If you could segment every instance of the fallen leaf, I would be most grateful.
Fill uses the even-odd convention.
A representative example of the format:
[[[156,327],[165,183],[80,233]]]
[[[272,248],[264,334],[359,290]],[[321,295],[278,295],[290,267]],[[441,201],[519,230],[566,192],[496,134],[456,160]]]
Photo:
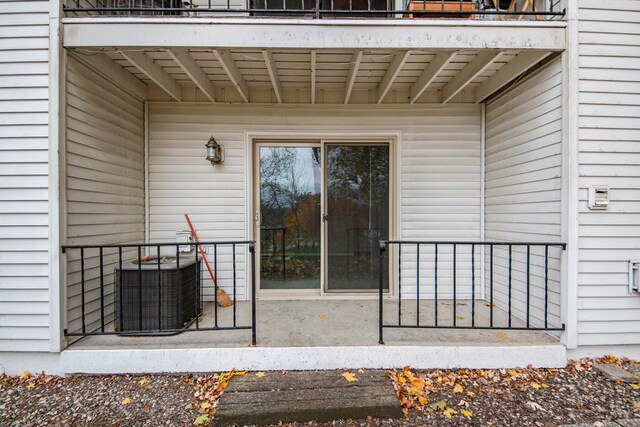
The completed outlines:
[[[255,375],[260,378],[262,378],[266,376],[266,373],[261,371],[262,372],[256,372]]]
[[[516,376],[517,374],[516,370],[510,369],[506,371],[508,372],[507,373],[511,376]]]
[[[485,306],[490,307],[495,307],[495,304],[485,303]]]
[[[456,383],[454,387],[453,388],[453,392],[456,393],[460,393],[464,391],[463,387],[459,384]]]
[[[462,415],[468,418],[472,417],[473,414],[472,411],[468,411],[468,410],[463,409],[460,411]]]
[[[34,382],[30,382],[27,386],[28,389],[32,389],[35,388],[35,384]]]
[[[537,403],[532,401],[529,401],[525,403],[526,406],[535,411],[538,410],[543,410],[543,407]]]
[[[471,391],[468,391],[466,394],[471,397],[474,397],[475,395],[475,393]]]
[[[606,356],[607,358],[608,359],[613,362],[619,361],[619,357],[616,356],[612,354],[610,354]]]
[[[209,414],[208,413],[200,415],[196,418],[193,424],[197,426],[200,425],[204,424],[209,418]]]
[[[428,402],[427,398],[421,395],[418,395],[418,402],[423,406],[427,404]]]
[[[142,378],[142,379],[138,381],[138,384],[143,387],[147,385],[149,381],[148,380],[147,378]]]
[[[202,410],[206,410],[212,407],[212,404],[209,402],[203,402],[200,406],[200,407]]]
[[[497,331],[496,336],[499,338],[503,339],[507,337],[507,334],[502,332],[498,332]]]
[[[121,401],[122,406],[123,405],[127,405],[131,404],[132,401],[131,400],[129,397],[127,397],[125,398]]]
[[[446,404],[447,405],[445,400],[441,400],[437,402],[430,405],[430,407],[434,410],[443,410],[446,408]]]
[[[443,411],[443,415],[444,415],[449,419],[451,419],[453,415],[457,414],[458,412],[452,408],[448,408]]]
[[[640,389],[640,385],[638,384],[630,384],[631,388],[635,390],[636,390]]]
[[[464,317],[462,316],[457,316],[456,319],[459,320],[464,320]]]
[[[536,389],[536,390],[541,388],[541,385],[535,382],[531,382],[531,384],[530,384],[532,388]]]
[[[640,408],[640,402],[638,402],[634,404],[635,409],[636,408]]]
[[[366,372],[361,368],[360,369],[359,368],[357,372],[362,373]]]
[[[541,384],[542,388],[548,388],[549,386],[547,384],[543,383]]]
[[[233,374],[233,376],[242,376],[246,374],[246,371],[234,371]]]
[[[20,379],[29,379],[31,376],[30,372],[25,370],[25,372],[24,370],[20,376]]]
[[[348,372],[346,372],[341,375],[349,382],[352,382],[357,381],[355,374]]]
[[[319,318],[323,319],[326,318],[326,314],[321,313],[319,316]]]

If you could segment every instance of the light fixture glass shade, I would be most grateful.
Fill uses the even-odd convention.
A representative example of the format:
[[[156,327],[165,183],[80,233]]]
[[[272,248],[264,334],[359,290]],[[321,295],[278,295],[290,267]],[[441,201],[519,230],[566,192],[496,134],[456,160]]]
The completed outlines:
[[[209,140],[205,146],[207,149],[207,155],[206,160],[210,161],[213,165],[218,164],[223,162],[223,155],[222,148],[217,142],[212,135]]]

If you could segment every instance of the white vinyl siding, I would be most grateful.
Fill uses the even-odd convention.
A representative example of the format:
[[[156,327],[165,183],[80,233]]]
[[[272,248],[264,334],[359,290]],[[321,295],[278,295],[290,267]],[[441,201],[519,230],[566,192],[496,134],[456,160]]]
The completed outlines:
[[[5,351],[49,351],[48,218],[48,109],[49,95],[48,32],[49,3],[45,1],[0,1],[0,350]]]
[[[201,240],[241,240],[247,238],[252,219],[247,217],[248,172],[245,132],[283,132],[303,139],[308,134],[329,136],[333,133],[349,133],[355,136],[372,132],[394,134],[401,131],[399,186],[401,190],[399,205],[401,229],[399,239],[480,239],[480,107],[476,105],[389,107],[374,107],[252,106],[152,103],[149,108],[149,142],[150,240],[157,241],[175,239],[175,232],[186,228],[183,214],[188,213],[197,229]],[[225,149],[225,163],[214,167],[205,160],[205,144],[212,134]],[[229,293],[231,272],[228,267],[220,272],[220,284]],[[425,262],[425,278],[421,292],[424,297],[431,292],[426,275],[431,271]],[[238,298],[244,298],[244,269],[241,265]],[[405,295],[415,293],[415,279],[412,290],[409,277]]]
[[[66,154],[67,244],[100,244],[138,242],[144,242],[144,110],[142,102],[106,80],[70,56],[68,62],[66,92]],[[85,253],[85,317],[87,330],[95,329],[99,324],[100,307],[99,254],[98,249],[87,249]],[[78,332],[81,327],[81,299],[80,250],[67,250],[67,329],[71,332]],[[104,249],[105,315],[110,317],[113,312],[113,270],[118,258],[116,249]],[[126,260],[136,256],[131,250],[124,250],[122,257]]]
[[[560,60],[556,60],[486,106],[485,190],[485,236],[488,241],[530,242],[561,242],[562,94],[562,69]],[[530,314],[531,326],[538,327],[544,326],[544,296],[545,260],[543,247],[530,247]],[[526,247],[514,246],[512,250],[512,313],[522,319],[526,319],[526,282],[527,278]],[[560,314],[560,248],[549,248],[548,289],[549,326],[561,327]],[[509,304],[508,290],[509,274],[508,247],[494,247],[494,302],[499,308],[507,309]],[[487,292],[489,287],[489,265],[486,266]]]
[[[580,0],[579,45],[579,116],[579,234],[578,345],[603,345],[640,344],[640,294],[628,294],[627,261],[640,259],[640,81],[640,2],[631,0],[604,3],[596,0]],[[603,184],[610,186],[610,205],[607,211],[590,211],[587,206],[588,186]]]

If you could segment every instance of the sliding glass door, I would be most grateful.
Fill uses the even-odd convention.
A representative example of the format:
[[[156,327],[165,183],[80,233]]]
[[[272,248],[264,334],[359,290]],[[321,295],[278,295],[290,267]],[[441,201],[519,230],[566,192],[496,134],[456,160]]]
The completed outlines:
[[[259,209],[257,214],[260,255],[260,289],[320,289],[321,254],[320,219],[320,144],[308,144],[302,145],[290,144],[278,146],[258,145],[258,179]]]
[[[327,144],[325,148],[326,158],[326,207],[327,273],[326,288],[327,292],[369,292],[377,290],[379,286],[379,240],[387,240],[389,236],[390,213],[389,196],[389,145],[349,144]]]
[[[328,293],[337,292],[350,293],[375,292],[379,285],[379,240],[390,239],[390,149],[388,144],[262,142],[256,145],[256,234],[260,255],[260,290],[290,290],[295,293],[305,289]],[[388,290],[387,268],[385,264],[383,277]]]

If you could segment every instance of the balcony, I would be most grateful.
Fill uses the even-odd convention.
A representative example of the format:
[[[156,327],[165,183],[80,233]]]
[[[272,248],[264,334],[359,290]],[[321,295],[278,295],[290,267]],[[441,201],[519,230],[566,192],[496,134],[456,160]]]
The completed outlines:
[[[316,19],[339,18],[378,19],[450,19],[512,21],[530,21],[563,20],[565,12],[558,0],[387,0],[195,0],[188,1],[177,0],[69,0],[64,3],[64,10],[67,17],[126,17],[167,17],[176,18],[193,17],[208,18],[231,17],[249,17],[262,18],[266,17]]]

